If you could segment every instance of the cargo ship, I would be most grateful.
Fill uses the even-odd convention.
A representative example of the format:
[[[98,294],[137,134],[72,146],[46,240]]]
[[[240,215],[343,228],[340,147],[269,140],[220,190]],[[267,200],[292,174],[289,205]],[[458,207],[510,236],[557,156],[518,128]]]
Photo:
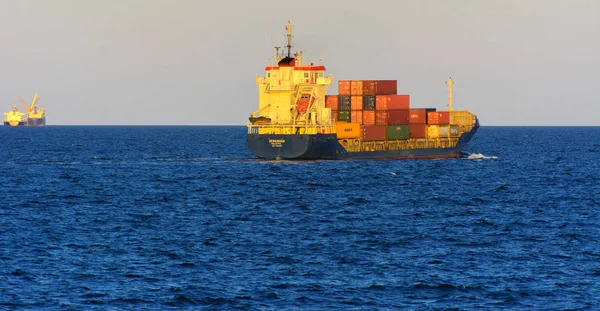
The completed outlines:
[[[16,105],[13,104],[13,108],[8,112],[4,113],[4,125],[7,126],[21,126],[26,124],[25,114],[20,111],[19,110]]]
[[[27,119],[26,126],[42,126],[46,125],[46,121],[45,110],[43,107],[38,109],[37,104],[39,97],[37,91],[34,96],[30,105],[28,106],[26,105],[24,100],[20,97],[19,98],[21,102],[25,108],[27,112]]]
[[[303,60],[303,50],[291,54],[292,24],[288,21],[286,26],[287,36],[286,50],[275,46],[275,56],[267,64],[264,77],[254,76],[258,89],[258,109],[251,113],[247,126],[246,144],[249,150],[259,158],[287,160],[352,159],[388,159],[443,158],[459,157],[480,126],[477,116],[465,110],[452,110],[452,86],[455,82],[450,78],[445,82],[448,86],[448,110],[439,111],[435,108],[411,108],[410,95],[397,93],[397,80],[338,80],[338,95],[326,95],[333,82],[333,75],[325,75],[325,67],[320,60],[317,64]]]

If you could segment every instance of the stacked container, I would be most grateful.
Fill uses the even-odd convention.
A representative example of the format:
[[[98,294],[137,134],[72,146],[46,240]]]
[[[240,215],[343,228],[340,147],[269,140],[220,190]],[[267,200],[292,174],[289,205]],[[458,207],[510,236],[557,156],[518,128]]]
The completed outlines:
[[[444,138],[455,137],[460,134],[460,130],[450,126],[452,114],[446,111],[437,112],[435,108],[410,108],[410,95],[397,94],[397,80],[339,80],[338,85],[339,96],[329,96],[326,100],[326,107],[332,109],[332,116],[336,116],[335,120],[359,125],[362,141],[403,140],[411,138]],[[461,115],[456,117],[457,119],[466,118]]]

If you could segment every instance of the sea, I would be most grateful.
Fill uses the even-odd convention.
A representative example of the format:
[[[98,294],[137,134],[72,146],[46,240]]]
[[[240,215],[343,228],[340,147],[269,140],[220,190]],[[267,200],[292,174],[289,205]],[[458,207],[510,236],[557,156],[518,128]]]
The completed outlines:
[[[256,159],[245,147],[245,126],[51,126],[40,127],[0,127],[0,310],[487,310],[600,310],[600,127],[504,127],[482,126],[459,159],[423,160],[272,161]]]

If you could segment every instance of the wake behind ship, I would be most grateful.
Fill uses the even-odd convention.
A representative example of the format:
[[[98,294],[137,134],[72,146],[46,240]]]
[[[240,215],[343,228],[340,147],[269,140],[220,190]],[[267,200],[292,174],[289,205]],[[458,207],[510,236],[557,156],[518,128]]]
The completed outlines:
[[[286,53],[276,48],[275,58],[266,65],[264,77],[255,76],[259,94],[258,107],[249,118],[246,141],[248,149],[256,156],[266,159],[366,159],[387,158],[392,159],[415,158],[439,158],[458,157],[480,126],[476,116],[468,111],[452,109],[452,78],[448,79],[448,111],[438,111],[434,108],[414,108],[410,106],[410,95],[397,94],[397,80],[339,80],[337,95],[326,95],[333,81],[332,75],[326,76],[324,65],[304,61],[302,50],[291,54],[292,25],[288,20]]]

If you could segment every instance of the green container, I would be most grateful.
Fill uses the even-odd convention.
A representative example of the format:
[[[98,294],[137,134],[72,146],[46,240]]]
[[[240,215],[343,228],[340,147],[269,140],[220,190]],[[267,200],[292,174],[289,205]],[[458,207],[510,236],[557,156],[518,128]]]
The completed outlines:
[[[349,110],[339,110],[338,113],[338,121],[343,122],[350,122],[351,120],[351,114]]]
[[[408,139],[410,138],[409,131],[409,125],[388,125],[386,129],[386,136],[388,140],[401,140]]]

